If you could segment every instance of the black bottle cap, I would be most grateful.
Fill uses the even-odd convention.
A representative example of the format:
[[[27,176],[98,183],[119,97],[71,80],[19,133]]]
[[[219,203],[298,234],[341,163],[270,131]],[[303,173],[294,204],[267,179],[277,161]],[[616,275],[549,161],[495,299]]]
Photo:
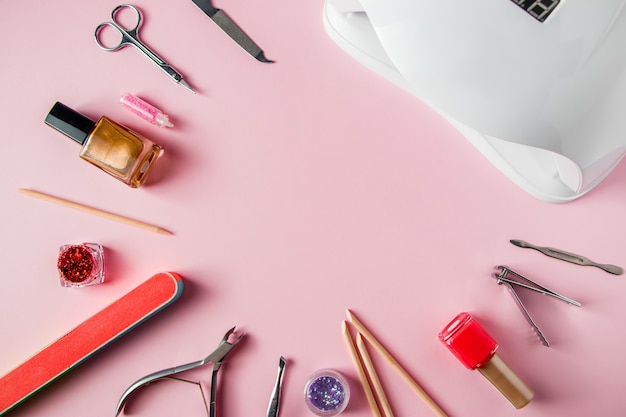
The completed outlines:
[[[96,123],[92,120],[79,113],[59,102],[56,102],[46,117],[45,123],[59,131],[72,139],[82,145],[93,128]]]

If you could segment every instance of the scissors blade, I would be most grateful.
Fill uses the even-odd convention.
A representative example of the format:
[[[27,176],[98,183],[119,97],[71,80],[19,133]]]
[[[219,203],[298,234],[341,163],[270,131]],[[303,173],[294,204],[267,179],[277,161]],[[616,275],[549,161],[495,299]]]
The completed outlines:
[[[191,0],[227,34],[246,51],[256,59],[261,62],[268,63],[275,62],[266,58],[262,49],[222,10],[217,8],[212,5],[211,0]]]

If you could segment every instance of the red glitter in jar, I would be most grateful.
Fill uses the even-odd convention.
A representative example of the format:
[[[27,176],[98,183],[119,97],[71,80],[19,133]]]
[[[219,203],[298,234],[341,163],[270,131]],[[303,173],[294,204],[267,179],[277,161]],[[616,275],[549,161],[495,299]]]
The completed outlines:
[[[101,283],[104,277],[103,268],[103,254],[102,247],[97,244],[86,243],[79,245],[64,245],[60,249],[57,265],[60,274],[62,286],[80,286]]]

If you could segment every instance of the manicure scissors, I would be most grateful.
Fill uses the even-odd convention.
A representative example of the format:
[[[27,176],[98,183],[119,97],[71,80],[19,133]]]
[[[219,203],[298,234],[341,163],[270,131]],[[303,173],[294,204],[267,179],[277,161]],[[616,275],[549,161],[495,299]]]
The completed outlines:
[[[138,34],[138,31],[143,21],[143,17],[141,11],[136,7],[130,4],[121,4],[113,9],[111,15],[111,21],[101,23],[96,27],[94,35],[96,43],[101,49],[111,52],[117,51],[124,47],[131,45],[135,47],[149,58],[171,78],[177,83],[181,84],[193,92],[195,92],[188,83],[184,81],[183,76],[161,58],[141,41]],[[137,19],[135,26],[131,28],[127,28],[118,20],[117,15],[122,9],[131,9],[136,13]],[[106,27],[110,27],[117,31],[121,36],[119,43],[113,46],[107,46],[101,38],[101,33]]]
[[[210,401],[208,409],[209,417],[215,417],[217,384],[217,374],[221,366],[222,362],[227,355],[242,338],[244,334],[242,333],[235,336],[234,340],[228,342],[235,330],[235,326],[227,331],[216,349],[205,358],[194,362],[158,371],[141,378],[134,383],[124,392],[119,401],[116,410],[116,417],[121,413],[130,396],[139,389],[155,381],[166,378],[179,380],[192,383],[175,375],[193,369],[211,362],[213,363],[210,392]]]

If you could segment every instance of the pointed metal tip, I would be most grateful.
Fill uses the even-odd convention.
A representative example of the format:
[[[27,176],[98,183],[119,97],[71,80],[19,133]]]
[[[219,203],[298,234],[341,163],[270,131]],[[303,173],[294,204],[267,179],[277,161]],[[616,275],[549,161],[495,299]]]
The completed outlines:
[[[275,61],[267,59],[265,56],[263,51],[260,51],[255,57],[259,62],[266,63],[274,63]]]
[[[195,94],[196,94],[196,91],[183,79],[182,78],[179,82],[179,84],[183,85],[185,87]]]
[[[525,242],[516,239],[512,239],[511,241],[510,239],[510,243],[516,246],[521,247],[525,247]]]

